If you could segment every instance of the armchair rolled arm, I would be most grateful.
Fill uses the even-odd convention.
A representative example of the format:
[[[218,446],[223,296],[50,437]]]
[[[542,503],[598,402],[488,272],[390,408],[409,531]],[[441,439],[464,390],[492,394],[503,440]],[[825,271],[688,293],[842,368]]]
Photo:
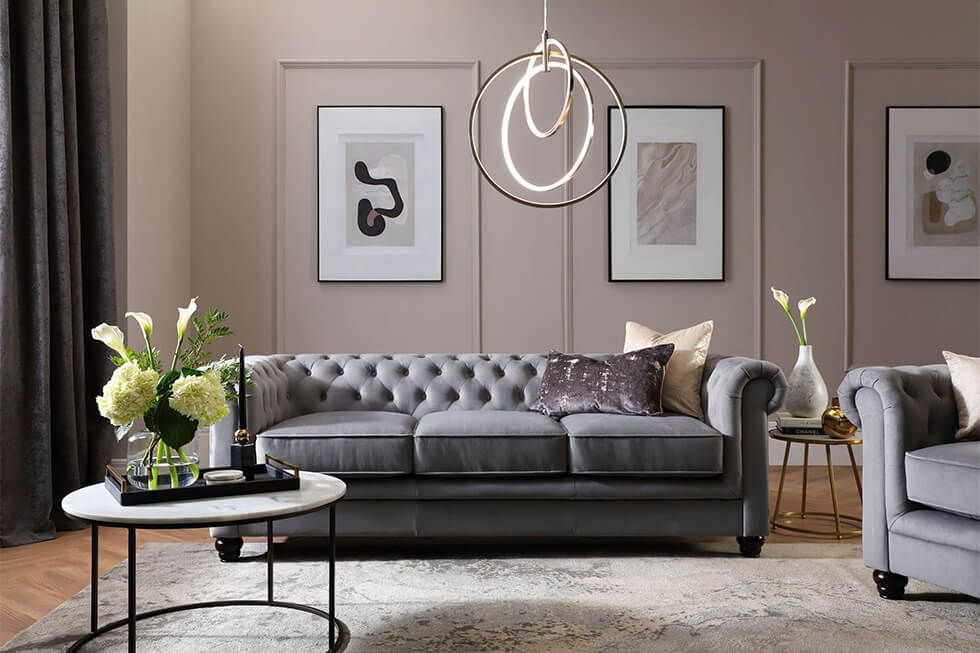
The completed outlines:
[[[780,368],[769,361],[737,356],[709,356],[706,362],[702,384],[702,407],[705,412],[705,422],[722,433],[735,434],[739,426],[740,408],[745,388],[751,381],[759,381],[768,385],[768,393],[764,409],[766,414],[771,414],[777,411],[782,405],[786,389],[786,380]]]
[[[953,440],[957,416],[948,369],[944,364],[918,367],[868,367],[851,370],[845,376],[838,389],[840,404],[849,420],[860,428],[863,438],[863,475],[864,479],[863,544],[865,562],[876,569],[890,570],[888,551],[888,527],[898,518],[916,507],[908,498],[905,469],[905,452]]]
[[[849,420],[863,431],[876,430],[877,423],[887,420],[890,427],[889,436],[902,442],[904,451],[911,450],[951,441],[956,428],[957,414],[949,372],[946,365],[927,365],[929,366],[875,367],[856,368],[847,373],[838,388],[840,404]],[[863,401],[872,399],[872,394],[875,403]]]

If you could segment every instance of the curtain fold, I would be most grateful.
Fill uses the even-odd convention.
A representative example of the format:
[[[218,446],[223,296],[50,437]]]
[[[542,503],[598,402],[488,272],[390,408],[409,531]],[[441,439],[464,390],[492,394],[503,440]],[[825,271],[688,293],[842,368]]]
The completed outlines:
[[[106,8],[103,0],[0,0],[0,545],[9,546],[53,538],[55,529],[76,526],[60,512],[61,497],[84,484],[99,481],[113,445],[112,429],[98,414],[94,399],[112,370],[103,347],[88,336],[91,328],[101,322],[116,322],[116,307],[113,239]]]

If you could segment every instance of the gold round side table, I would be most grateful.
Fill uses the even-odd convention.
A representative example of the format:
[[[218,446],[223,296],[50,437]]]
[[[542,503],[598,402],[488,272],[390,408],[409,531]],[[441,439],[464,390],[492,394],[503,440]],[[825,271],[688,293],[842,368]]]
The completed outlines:
[[[831,446],[847,446],[858,495],[862,499],[862,486],[852,446],[862,444],[860,432],[846,439],[839,439],[824,435],[811,435],[783,433],[777,430],[771,430],[769,434],[771,438],[785,442],[785,449],[776,501],[771,522],[772,529],[840,539],[857,537],[861,535],[862,518],[839,513],[837,487],[832,465]],[[833,513],[812,511],[807,511],[807,479],[810,445],[824,446],[833,508]],[[795,443],[804,445],[803,477],[801,506],[799,511],[780,511],[785,477],[791,446]],[[798,523],[805,520],[816,521],[833,521],[833,529],[804,527]]]

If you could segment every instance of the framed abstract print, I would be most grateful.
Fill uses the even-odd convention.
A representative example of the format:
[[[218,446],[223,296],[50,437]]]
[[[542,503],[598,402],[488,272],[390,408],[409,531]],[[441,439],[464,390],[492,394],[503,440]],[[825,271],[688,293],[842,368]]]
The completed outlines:
[[[443,107],[319,106],[317,110],[318,281],[443,281]]]
[[[609,183],[609,281],[723,281],[725,272],[724,247],[725,108],[721,106],[630,106],[626,108],[628,125],[626,149],[622,163]],[[623,129],[619,114],[610,106],[608,143],[621,143]]]
[[[980,231],[977,208],[980,167],[980,107],[893,107],[886,108],[886,279],[980,280]]]

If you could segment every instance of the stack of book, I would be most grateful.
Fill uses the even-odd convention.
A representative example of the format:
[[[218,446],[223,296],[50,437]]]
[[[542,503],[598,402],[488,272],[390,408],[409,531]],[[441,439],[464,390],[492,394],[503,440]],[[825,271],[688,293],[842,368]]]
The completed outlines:
[[[825,435],[822,423],[822,417],[795,417],[784,414],[780,414],[776,416],[776,429],[782,433],[786,434],[805,435]]]

